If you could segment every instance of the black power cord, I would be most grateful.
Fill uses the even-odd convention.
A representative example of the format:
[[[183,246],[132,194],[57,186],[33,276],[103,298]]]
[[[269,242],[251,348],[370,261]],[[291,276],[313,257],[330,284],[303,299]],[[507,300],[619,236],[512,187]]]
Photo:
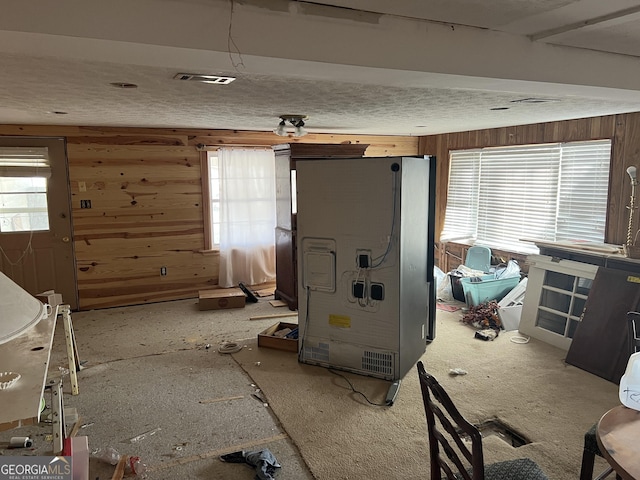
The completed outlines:
[[[349,379],[345,376],[329,368],[328,371],[333,374],[344,379],[348,384],[353,393],[355,393],[363,397],[368,404],[375,406],[382,407],[391,406],[387,403],[376,403],[369,400],[365,394],[357,390],[353,385]]]

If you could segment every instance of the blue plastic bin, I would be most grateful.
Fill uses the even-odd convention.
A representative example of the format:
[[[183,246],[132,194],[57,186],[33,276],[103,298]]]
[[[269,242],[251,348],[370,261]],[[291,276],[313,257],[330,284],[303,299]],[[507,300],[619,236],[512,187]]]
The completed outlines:
[[[502,279],[497,279],[492,275],[486,275],[481,277],[482,281],[476,282],[472,282],[472,277],[464,277],[461,280],[466,302],[470,306],[475,306],[493,300],[499,301],[511,291],[520,281],[520,276]]]

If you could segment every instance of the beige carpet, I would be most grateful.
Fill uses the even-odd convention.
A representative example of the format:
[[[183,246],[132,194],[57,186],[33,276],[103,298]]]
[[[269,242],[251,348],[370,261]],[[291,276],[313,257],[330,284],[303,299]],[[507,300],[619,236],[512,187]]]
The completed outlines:
[[[475,339],[473,329],[459,321],[462,313],[437,311],[437,339],[429,345],[422,359],[428,371],[440,381],[466,418],[475,423],[496,417],[531,439],[532,443],[515,449],[494,435],[484,438],[486,462],[527,456],[539,463],[551,480],[575,480],[579,473],[584,433],[605,411],[618,404],[618,386],[563,362],[565,352],[532,339],[528,344],[520,344],[509,341],[519,332],[504,332],[494,341],[487,342]],[[322,480],[375,478],[402,479],[428,478],[429,470],[425,418],[416,370],[409,372],[402,383],[396,403],[391,407],[372,407],[360,396],[353,393],[346,382],[326,369],[297,363],[297,354],[264,348],[250,343],[233,357],[259,386],[273,411],[298,448],[316,478]],[[374,402],[384,402],[389,382],[346,373],[354,386]],[[451,376],[448,371],[453,368],[462,368],[469,373],[463,376]],[[598,458],[595,470],[607,464]]]

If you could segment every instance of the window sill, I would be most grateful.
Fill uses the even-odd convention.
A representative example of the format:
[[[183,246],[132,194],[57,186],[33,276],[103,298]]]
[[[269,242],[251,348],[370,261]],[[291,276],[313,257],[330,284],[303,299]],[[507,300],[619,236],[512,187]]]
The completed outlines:
[[[199,253],[203,255],[214,255],[218,254],[218,256],[220,252],[219,248],[214,248],[216,249],[203,249],[196,252]]]

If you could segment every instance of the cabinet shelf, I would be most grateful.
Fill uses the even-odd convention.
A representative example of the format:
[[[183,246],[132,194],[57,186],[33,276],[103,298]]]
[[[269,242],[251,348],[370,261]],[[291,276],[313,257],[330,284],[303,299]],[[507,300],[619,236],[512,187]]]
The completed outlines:
[[[568,350],[575,332],[581,320],[593,279],[597,270],[595,266],[584,266],[571,261],[554,262],[550,257],[538,256],[530,256],[535,261],[530,265],[529,274],[529,280],[523,310],[523,319],[521,331],[563,349]]]

